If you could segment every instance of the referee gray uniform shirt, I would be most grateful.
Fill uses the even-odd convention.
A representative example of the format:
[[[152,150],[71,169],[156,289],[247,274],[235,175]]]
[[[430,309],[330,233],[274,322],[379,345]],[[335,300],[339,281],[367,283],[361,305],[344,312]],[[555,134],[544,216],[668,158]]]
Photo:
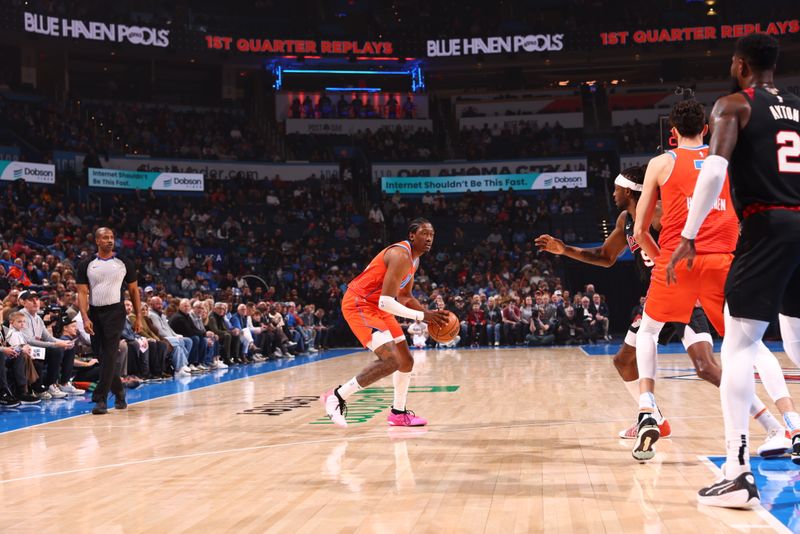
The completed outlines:
[[[122,331],[126,318],[123,296],[127,286],[137,280],[136,268],[130,260],[115,255],[107,259],[102,259],[95,255],[82,260],[77,266],[76,279],[77,284],[89,285],[89,317],[93,324],[94,333],[91,337],[93,353],[101,363],[100,380],[92,396],[94,402],[105,401],[109,391],[124,399],[124,389],[117,367],[117,356]]]

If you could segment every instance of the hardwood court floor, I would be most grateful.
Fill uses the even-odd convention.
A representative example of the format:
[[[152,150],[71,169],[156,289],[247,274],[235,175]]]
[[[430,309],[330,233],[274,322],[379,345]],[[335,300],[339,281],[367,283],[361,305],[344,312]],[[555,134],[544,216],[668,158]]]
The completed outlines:
[[[661,405],[673,425],[674,438],[659,442],[656,459],[641,465],[630,457],[631,442],[617,439],[616,433],[630,424],[637,408],[617,377],[610,357],[588,357],[578,348],[562,349],[453,350],[420,352],[408,406],[431,421],[427,429],[387,428],[384,407],[391,402],[390,379],[362,393],[350,403],[353,423],[345,430],[322,423],[320,405],[310,397],[350,377],[371,357],[364,353],[327,360],[132,405],[128,410],[101,416],[86,415],[0,435],[0,532],[174,533],[179,532],[437,532],[714,532],[769,531],[777,525],[767,512],[731,511],[697,506],[694,493],[716,475],[697,456],[721,454],[723,443],[718,391],[705,383],[688,380],[661,380],[656,387]],[[661,375],[688,374],[686,356],[661,356]],[[764,437],[760,429],[753,428],[756,441]]]

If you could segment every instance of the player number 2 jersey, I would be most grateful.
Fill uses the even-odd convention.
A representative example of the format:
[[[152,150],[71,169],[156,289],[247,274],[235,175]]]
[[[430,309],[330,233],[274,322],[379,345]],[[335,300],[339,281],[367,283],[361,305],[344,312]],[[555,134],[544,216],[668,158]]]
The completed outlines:
[[[730,161],[730,175],[737,212],[742,216],[746,216],[750,210],[758,211],[777,207],[800,208],[800,97],[774,88],[757,87],[747,89],[741,92],[750,104],[751,114],[746,126],[740,130],[738,140]]]
[[[708,152],[708,145],[702,145],[698,147],[678,147],[667,152],[674,158],[674,167],[666,182],[660,186],[662,206],[661,230],[659,240],[662,255],[668,259],[680,242],[681,234],[687,219],[699,173]],[[735,249],[738,237],[738,222],[731,197],[727,175],[722,190],[711,211],[703,223],[695,240],[697,254],[730,253]]]
[[[365,299],[377,305],[380,297],[384,279],[387,272],[387,268],[384,259],[385,252],[395,247],[401,248],[407,252],[410,265],[409,271],[400,283],[400,288],[403,288],[412,281],[419,264],[419,258],[413,259],[411,245],[407,240],[390,245],[377,254],[364,270],[348,284],[348,290]]]

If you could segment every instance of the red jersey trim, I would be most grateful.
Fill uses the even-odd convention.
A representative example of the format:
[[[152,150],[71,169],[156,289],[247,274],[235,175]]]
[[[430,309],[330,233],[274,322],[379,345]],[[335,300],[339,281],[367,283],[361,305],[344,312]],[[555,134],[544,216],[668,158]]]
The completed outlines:
[[[796,211],[800,211],[800,206],[769,205],[763,204],[752,204],[744,208],[742,215],[743,219],[753,215],[767,211],[778,210]]]

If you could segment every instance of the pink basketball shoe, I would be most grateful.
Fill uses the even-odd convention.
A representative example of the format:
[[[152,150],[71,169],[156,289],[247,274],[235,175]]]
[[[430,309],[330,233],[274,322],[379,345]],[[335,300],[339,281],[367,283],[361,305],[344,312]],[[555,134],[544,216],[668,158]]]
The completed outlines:
[[[397,414],[391,411],[389,412],[388,419],[388,424],[391,426],[398,426],[415,427],[427,425],[427,421],[424,418],[418,417],[410,410],[405,411]]]

